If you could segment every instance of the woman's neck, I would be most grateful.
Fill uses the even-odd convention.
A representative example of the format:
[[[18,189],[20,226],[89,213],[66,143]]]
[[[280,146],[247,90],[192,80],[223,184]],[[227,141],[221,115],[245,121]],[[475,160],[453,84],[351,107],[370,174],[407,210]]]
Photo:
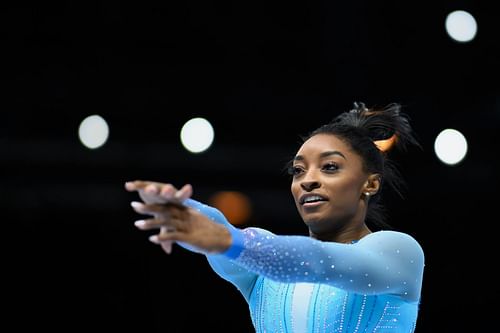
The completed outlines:
[[[352,243],[352,241],[356,241],[369,234],[372,232],[365,223],[361,224],[362,225],[351,226],[330,232],[331,233],[319,233],[317,234],[310,230],[309,231],[310,237],[320,240],[325,241],[329,241],[341,243]]]

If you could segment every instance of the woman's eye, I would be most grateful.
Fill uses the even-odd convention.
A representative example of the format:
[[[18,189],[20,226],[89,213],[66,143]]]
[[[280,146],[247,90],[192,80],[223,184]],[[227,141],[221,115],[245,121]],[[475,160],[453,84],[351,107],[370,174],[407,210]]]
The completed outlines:
[[[328,163],[323,166],[323,168],[324,170],[329,171],[334,171],[338,170],[338,165],[335,163]]]
[[[292,166],[288,169],[288,173],[293,176],[294,176],[298,175],[303,172],[303,169],[300,167],[296,166]]]

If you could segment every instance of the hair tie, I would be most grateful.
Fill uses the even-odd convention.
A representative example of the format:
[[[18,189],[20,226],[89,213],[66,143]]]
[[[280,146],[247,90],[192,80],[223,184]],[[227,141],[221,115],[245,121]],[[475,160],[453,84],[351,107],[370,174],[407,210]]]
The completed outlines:
[[[390,150],[396,142],[397,140],[397,136],[398,135],[394,134],[392,136],[387,139],[379,140],[375,140],[374,143],[378,149],[382,152],[386,152]]]

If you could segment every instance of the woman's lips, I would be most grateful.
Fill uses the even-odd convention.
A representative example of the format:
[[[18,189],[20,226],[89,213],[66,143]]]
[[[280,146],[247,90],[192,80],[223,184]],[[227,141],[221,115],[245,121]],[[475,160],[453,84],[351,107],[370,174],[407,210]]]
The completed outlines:
[[[315,208],[327,202],[325,201],[315,201],[313,202],[307,202],[302,204],[302,207],[305,208]]]

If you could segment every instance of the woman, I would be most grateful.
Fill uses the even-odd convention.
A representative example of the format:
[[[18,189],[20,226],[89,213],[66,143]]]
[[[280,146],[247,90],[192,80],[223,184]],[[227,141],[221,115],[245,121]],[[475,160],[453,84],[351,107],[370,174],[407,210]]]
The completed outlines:
[[[381,109],[369,109],[359,102],[354,109],[341,114],[331,122],[320,127],[305,138],[289,168],[292,177],[291,190],[298,211],[309,230],[309,236],[280,236],[259,228],[238,229],[231,225],[218,210],[191,199],[192,188],[189,184],[178,190],[170,184],[140,181],[127,182],[126,190],[138,192],[144,203],[132,202],[135,212],[153,217],[134,223],[141,230],[159,229],[158,233],[150,237],[151,241],[160,245],[170,254],[173,241],[186,248],[206,255],[211,266],[221,277],[235,285],[247,301],[256,332],[413,332],[417,321],[424,266],[424,254],[418,242],[408,234],[389,230],[371,231],[368,222],[383,223],[379,200],[382,186],[387,186],[399,192],[400,177],[386,155],[392,147],[404,148],[409,144],[417,144],[407,118],[396,103]]]

